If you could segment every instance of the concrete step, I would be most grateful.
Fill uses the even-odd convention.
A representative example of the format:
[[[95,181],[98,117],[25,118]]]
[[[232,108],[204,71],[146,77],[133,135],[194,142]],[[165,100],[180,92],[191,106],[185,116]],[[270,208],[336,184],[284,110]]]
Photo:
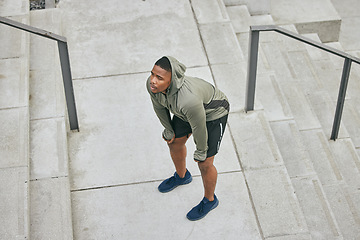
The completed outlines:
[[[64,93],[58,53],[57,42],[37,36],[32,35],[30,39],[31,43],[30,88],[31,99],[30,103],[31,129],[30,139],[31,165],[30,177],[31,181],[30,199],[31,209],[30,220],[31,224],[30,233],[31,239],[47,239],[50,235],[52,239],[73,239],[70,190],[69,178],[66,121]],[[31,11],[31,25],[57,34],[61,35],[61,13],[59,9],[46,9],[46,10]]]
[[[316,172],[319,168],[315,168],[312,162],[308,149],[309,145],[314,143],[314,141],[308,142],[310,144],[304,144],[303,135],[310,137],[316,137],[318,132],[312,130],[308,131],[299,131],[294,120],[289,121],[271,122],[270,124],[285,164],[287,170],[291,178],[291,181],[295,191],[307,223],[312,238],[341,239],[341,233],[336,219],[331,209],[327,196],[324,192],[322,183]],[[316,146],[316,152],[325,151],[324,147],[326,146],[320,144]],[[332,153],[324,156],[333,158]],[[315,167],[319,167],[318,163]]]
[[[357,190],[359,160],[356,150],[349,138],[349,134],[343,120],[339,135],[348,145],[342,147],[343,143],[333,146],[333,141],[329,141],[341,74],[342,61],[335,57],[312,47],[274,33],[260,33],[260,41],[256,100],[258,109],[263,109],[270,123],[274,144],[279,148],[279,152],[291,180],[291,186],[293,187],[308,228],[309,234],[313,239],[350,239],[358,233],[357,227],[358,217],[357,213],[360,206],[355,199],[359,195]],[[358,137],[358,112],[353,103],[359,91],[356,85],[359,81],[354,81],[352,91],[347,96],[348,107],[344,109],[344,114],[354,127],[350,131]],[[244,53],[247,54],[248,42],[248,33],[239,31],[237,37]],[[237,148],[240,152],[251,147],[247,145],[249,139],[237,139],[236,142],[244,142],[242,147]],[[306,34],[307,37],[320,41],[318,34]],[[343,158],[349,159],[346,165],[338,162]],[[341,156],[342,151],[350,152],[349,156]],[[350,222],[344,223],[344,216],[351,218]],[[257,151],[258,158],[263,158],[262,151]],[[290,30],[296,32],[294,26],[285,26]],[[339,211],[340,206],[347,210],[344,214]],[[244,124],[246,128],[251,129],[255,133],[254,127]],[[247,162],[246,155],[240,157],[241,161]],[[341,48],[339,44],[333,43],[329,45]],[[244,123],[244,118],[234,121]],[[335,202],[334,198],[339,200],[341,204]],[[356,79],[356,70],[352,73]],[[339,63],[341,67],[335,67]]]
[[[0,238],[5,239],[29,239],[29,214],[30,210],[29,201],[29,35],[22,31],[0,24],[0,40],[1,44],[0,59],[0,130],[1,134],[0,139],[0,210],[1,214],[0,221]],[[29,23],[29,2],[25,0],[0,0],[0,16],[5,17],[27,24]]]
[[[277,89],[278,94],[277,101],[282,103],[282,115],[277,116],[272,114],[272,119],[288,117],[289,118],[292,114],[300,129],[310,129],[320,127],[320,124],[313,109],[309,103],[307,92],[308,88],[301,77],[307,74],[304,78],[308,77],[311,71],[303,72],[299,69],[300,66],[292,64],[290,60],[296,61],[299,56],[302,60],[305,58],[301,58],[306,55],[306,50],[303,50],[304,46],[296,46],[298,45],[292,42],[280,40],[281,42],[275,40],[261,43],[263,56],[261,59],[265,59],[263,66],[267,66],[267,69],[259,70],[259,72],[269,72],[268,68],[274,70],[267,75],[272,76],[272,81],[273,89]],[[260,82],[261,77],[257,83],[259,92],[257,94],[264,106],[269,105],[272,101],[272,95],[266,94],[268,84]],[[289,52],[285,50],[290,48],[299,50],[295,52]],[[265,108],[265,112],[277,111],[275,110]],[[309,83],[314,84],[314,81],[310,81],[306,79]],[[286,44],[294,44],[292,47]],[[273,94],[277,93],[273,90]],[[269,99],[265,97],[269,95]]]
[[[356,236],[359,236],[359,229],[360,223],[358,214],[360,206],[358,201],[359,197],[359,159],[353,146],[349,139],[339,139],[335,142],[329,139],[319,128],[315,130],[301,131],[301,135],[304,143],[309,154],[315,170],[322,186],[323,195],[327,197],[327,205],[329,212],[328,216],[329,220],[335,220],[332,225],[331,221],[326,224],[321,225],[329,227],[328,239],[336,239],[343,235],[343,239],[356,239]]]
[[[342,232],[331,208],[328,198],[331,197],[326,195],[325,191],[316,175],[312,175],[310,176],[299,177],[291,179],[292,184],[296,192],[296,195],[302,208],[302,211],[305,217],[312,239],[344,239],[342,233]]]
[[[249,32],[249,30],[250,26],[257,25],[273,25],[274,23],[273,19],[272,19],[271,15],[266,14],[264,15],[259,15],[251,16],[246,5],[239,5],[237,6],[230,6],[226,7],[227,12],[232,23],[235,33],[245,33]]]
[[[238,111],[244,108],[244,91],[246,71],[246,66],[244,60],[244,55],[240,47],[235,34],[232,22],[230,20],[227,9],[222,1],[213,0],[209,2],[199,1],[192,1],[192,5],[198,25],[204,48],[208,57],[211,72],[214,78],[215,85],[226,92],[232,105],[231,106],[231,111]],[[237,75],[237,79],[233,77]],[[236,87],[234,89],[234,83]]]
[[[191,4],[194,10],[195,16],[199,25],[200,24],[215,22],[224,22],[229,21],[229,18],[227,10],[223,1],[214,0],[210,0],[205,2],[201,0],[192,0]]]
[[[359,128],[360,124],[359,119],[359,111],[358,107],[360,86],[360,66],[353,63],[351,69],[347,91],[346,100],[342,121],[346,127],[350,136],[356,147],[360,147],[360,143],[358,138],[359,134]],[[343,63],[344,59],[339,57],[334,56],[330,54],[322,54],[323,58],[316,58],[312,57],[315,63],[314,65],[318,75],[325,76],[320,80],[323,80],[323,84],[325,88],[329,93],[333,101],[336,101],[339,89],[342,72]],[[344,52],[344,50],[338,41],[333,43],[327,44]],[[354,52],[348,52],[354,56],[357,56],[357,51]],[[310,54],[315,51],[308,49]],[[330,59],[330,62],[325,59]]]
[[[355,234],[358,230],[351,228],[349,224],[341,228],[338,222],[342,219],[332,211],[333,207],[328,200],[331,196],[327,196],[321,182],[317,176],[317,172],[312,168],[306,148],[302,144],[295,122],[290,121],[281,121],[279,122],[271,122],[272,130],[274,134],[287,170],[292,180],[293,185],[309,227],[309,231],[313,237],[320,236],[325,236],[332,239],[341,239],[343,234],[351,232]],[[329,99],[327,91],[316,90],[311,93],[306,87],[304,91],[308,91],[306,97],[311,105],[321,125],[327,139],[329,139],[332,122],[333,111],[329,110],[329,103],[334,103]],[[352,154],[355,165],[352,167],[356,168],[359,163],[354,147],[349,146],[349,150]],[[349,176],[349,180],[358,178],[356,171],[351,173],[343,173]],[[324,150],[327,158],[336,159],[336,156],[328,151]],[[343,137],[347,137],[346,129],[342,124],[340,135]],[[302,83],[297,85],[297,89],[304,89],[304,84]],[[347,188],[350,186],[357,188],[356,183],[352,181]],[[323,222],[321,226],[314,224],[314,220],[317,222]],[[332,162],[332,168],[337,169],[336,164]],[[268,102],[272,99],[277,99],[273,97],[267,97]],[[357,204],[352,204],[352,209],[357,208]],[[267,86],[264,88],[271,92],[271,88]],[[259,77],[263,82],[262,75],[260,73]],[[345,197],[338,193],[338,197]],[[266,90],[261,95],[266,95]],[[315,141],[307,141],[311,144]],[[260,93],[262,88],[258,87]],[[309,79],[312,74],[308,74]],[[318,147],[316,151],[320,151]],[[337,177],[339,175],[337,170]]]
[[[312,63],[312,71],[315,78],[319,83],[323,92],[323,95],[318,92],[314,94],[318,96],[309,97],[313,101],[316,106],[323,102],[322,106],[317,107],[318,109],[317,113],[323,112],[328,107],[326,119],[329,118],[323,125],[324,130],[328,132],[332,125],[331,116],[335,114],[335,109],[342,73],[343,63],[344,59],[325,52],[310,46],[307,46],[307,51]],[[360,113],[358,105],[360,101],[359,95],[360,89],[360,66],[353,63],[350,74],[346,97],[346,101],[343,113],[341,129],[339,137],[350,137],[356,147],[360,147],[360,142],[359,138],[360,132]],[[321,41],[316,34],[306,35],[314,40]],[[338,49],[343,51],[342,46],[338,43],[331,44]],[[318,99],[321,94],[322,96],[322,100]],[[318,119],[323,119],[320,115]]]
[[[279,36],[272,33],[266,33],[260,37],[261,41],[259,54],[258,79],[257,84],[259,93],[257,95],[261,102],[269,106],[274,102],[270,99],[275,99],[279,102],[285,101],[290,108],[287,115],[283,112],[276,116],[280,119],[286,116],[291,118],[290,111],[301,129],[310,129],[322,126],[329,136],[330,136],[336,103],[337,94],[331,97],[322,89],[328,89],[330,93],[335,94],[338,90],[338,80],[335,74],[330,73],[323,68],[328,65],[331,68],[332,63],[316,49],[310,49],[306,44],[297,42],[292,39],[285,39],[285,36]],[[265,76],[265,83],[268,76],[272,76],[272,85],[279,91],[278,98],[274,98],[273,93],[273,87],[268,88],[269,85],[262,84],[263,76]],[[271,115],[270,111],[276,111],[265,107],[265,110],[271,119],[276,120],[276,117]],[[341,137],[349,136],[343,127],[340,133]],[[238,40],[244,40],[246,36],[242,34],[238,34]],[[327,79],[322,77],[324,72],[332,78]],[[319,65],[313,63],[313,59],[320,63]],[[281,108],[286,109],[286,107]]]
[[[5,17],[21,16],[25,16],[28,15],[29,11],[29,1],[25,0],[1,0],[0,3],[1,8],[0,9],[0,16]]]
[[[139,72],[148,72],[154,62],[162,56],[166,55],[175,56],[183,61],[187,67],[202,66],[207,65],[207,61],[202,45],[189,1],[174,2],[170,1],[162,1],[161,5],[148,1],[138,1],[140,2],[105,0],[100,2],[91,1],[92,9],[98,9],[90,14],[79,14],[79,10],[86,12],[90,1],[83,0],[79,1],[60,0],[59,8],[63,10],[64,17],[62,19],[64,27],[63,35],[67,37],[72,65],[72,74],[74,79]],[[165,30],[171,32],[166,38],[158,38],[158,27],[153,23],[154,17],[160,22],[166,22],[168,26],[178,26],[180,22],[182,31],[174,32],[172,27]],[[172,13],[172,9],[182,9],[178,13],[170,17],[166,13]],[[151,10],[155,6],[159,11],[155,16]],[[147,39],[158,39],[155,46],[153,41],[147,41]],[[126,14],[118,14],[119,9],[123,9]],[[96,56],[96,64],[94,64],[94,56]],[[77,60],[72,61],[72,59],[81,59],[81,61]],[[187,51],[179,51],[181,48]]]
[[[245,6],[249,9],[249,13],[254,16],[255,15],[265,15],[270,13],[271,11],[271,7],[270,0],[260,0],[256,1],[246,0],[223,0],[224,4],[227,6]]]
[[[181,21],[187,30],[181,33],[181,39],[190,39],[180,44],[174,40],[179,38],[178,31],[159,40],[159,45],[166,54],[175,53],[182,49],[180,56],[190,56],[186,60],[192,73],[204,71],[229,97],[232,109],[229,119],[230,136],[224,138],[225,150],[232,153],[219,156],[218,160],[232,159],[226,163],[219,161],[219,182],[217,191],[232,194],[233,198],[225,197],[223,212],[215,212],[203,221],[220,221],[210,232],[213,238],[223,238],[241,232],[246,239],[341,239],[346,228],[357,222],[356,194],[351,187],[348,195],[339,194],[331,185],[323,185],[322,180],[334,181],[333,175],[325,176],[314,163],[314,153],[332,160],[324,170],[329,171],[337,167],[339,172],[335,178],[342,174],[342,166],[337,161],[330,145],[323,144],[321,149],[312,148],[310,153],[302,139],[303,133],[315,131],[310,137],[318,136],[316,130],[326,139],[319,116],[326,116],[327,112],[319,114],[311,107],[311,101],[324,98],[323,94],[308,97],[310,88],[303,81],[318,89],[321,82],[313,81],[315,71],[311,65],[311,58],[305,46],[280,35],[262,39],[260,54],[259,81],[259,93],[256,103],[256,111],[245,114],[243,108],[246,80],[246,51],[242,51],[243,43],[238,44],[237,39],[245,39],[248,34],[240,32],[236,38],[234,27],[225,12],[221,1],[209,1],[208,5],[200,1],[177,1],[176,14],[170,11],[174,6],[171,1],[160,3],[144,1],[133,4],[127,4],[125,14],[114,14],[118,2],[107,0],[102,2],[90,1],[98,11],[78,11],[88,5],[88,1],[76,1],[64,0],[61,4],[66,11],[66,32],[72,43],[75,74],[78,79],[75,83],[83,132],[70,135],[73,180],[72,193],[75,238],[116,238],[127,237],[139,239],[160,237],[153,229],[164,223],[172,231],[161,232],[160,238],[168,238],[177,231],[167,219],[174,221],[183,227],[179,238],[194,239],[205,235],[200,222],[188,224],[183,213],[194,204],[184,191],[190,191],[201,196],[194,184],[165,197],[158,195],[156,188],[160,180],[166,177],[172,166],[164,164],[168,159],[166,146],[162,145],[161,139],[153,138],[160,130],[141,80],[146,78],[151,55],[162,54],[155,50],[144,51],[148,45],[137,37],[141,34],[150,38],[155,37],[153,23],[167,20],[168,26],[176,26]],[[136,126],[138,119],[147,119],[142,131],[135,131],[127,126],[112,123],[127,121]],[[340,224],[336,210],[347,205],[344,217],[354,216],[350,223]],[[179,211],[172,211],[179,200],[187,204]],[[334,196],[343,202],[334,205],[326,196]],[[194,171],[194,183],[200,185],[199,171]],[[228,208],[235,200],[243,205],[236,209]],[[99,64],[94,66],[86,60],[99,59]],[[300,67],[292,65],[306,63],[303,76]],[[146,10],[150,7],[159,10],[156,15]],[[48,134],[45,130],[39,134],[38,141]],[[214,235],[220,227],[224,236]],[[126,33],[112,29],[133,29]],[[104,48],[116,41],[119,45],[109,48]],[[162,218],[153,218],[154,211],[159,213]],[[244,213],[241,221],[236,221],[239,213]],[[125,116],[119,112],[137,113]],[[40,123],[34,130],[44,129]],[[107,59],[123,65],[110,64]],[[124,56],[128,56],[129,61],[123,61]],[[235,164],[238,159],[242,168]],[[136,210],[130,212],[126,206]],[[149,195],[154,201],[146,200]],[[120,106],[119,102],[129,103]],[[357,233],[353,228],[351,235]],[[350,204],[343,204],[344,199]],[[193,165],[189,164],[192,172]]]
[[[358,98],[354,98],[356,99],[349,99],[345,101],[345,103],[342,118],[342,123],[346,128],[349,135],[353,143],[356,148],[360,148],[360,110],[359,105],[360,99]]]
[[[216,22],[212,23],[200,24],[199,27],[202,38],[208,57],[209,61],[211,65],[216,64],[222,64],[237,63],[244,60],[244,56],[241,50],[232,26],[231,22]]]
[[[302,87],[307,93],[307,97],[312,105],[323,129],[328,137],[330,137],[340,84],[342,72],[342,65],[335,66],[334,59],[338,58],[336,61],[340,61],[338,57],[334,57],[331,53],[322,52],[314,47],[307,46],[307,50],[308,54],[305,54],[303,60],[300,58],[291,58],[294,66],[301,65],[301,71]],[[346,99],[347,105],[344,110],[344,116],[346,115],[346,120],[344,117],[343,120],[340,129],[339,137],[342,138],[351,136],[356,143],[355,145],[358,145],[359,141],[357,140],[359,132],[360,121],[359,120],[359,111],[357,110],[358,94],[360,90],[358,73],[355,68],[351,73]],[[315,35],[307,36],[319,41],[320,39]],[[305,71],[309,72],[307,75]]]
[[[290,2],[285,0],[271,0],[271,14],[276,25],[294,24],[299,32],[300,34],[311,33],[317,33],[322,41],[323,42],[335,42],[339,40],[339,36],[341,23],[341,19],[330,0],[321,0],[317,1],[307,0],[295,0]]]
[[[240,61],[242,62],[231,64],[224,64],[214,65],[211,67],[217,87],[225,92],[231,104],[230,112],[235,112],[242,111],[245,106],[245,100],[246,78],[246,61]],[[257,109],[261,108],[260,107],[258,102],[255,102],[256,108]]]
[[[360,66],[353,63],[351,69],[348,85],[347,91],[347,95],[344,107],[342,121],[346,128],[351,139],[353,143],[356,148],[360,148],[360,104],[359,106],[360,100],[360,94],[359,96],[360,88]]]
[[[291,179],[289,186],[294,189],[295,197],[295,202],[299,204],[297,209],[299,216],[305,218],[302,230],[293,234],[300,235],[306,238],[316,238],[320,236],[325,238],[340,239],[341,232],[330,206],[321,183],[312,164],[309,154],[302,140],[298,125],[303,129],[320,128],[321,124],[308,96],[312,89],[320,89],[322,85],[316,77],[306,46],[278,34],[270,33],[261,34],[260,41],[259,60],[257,80],[257,102],[266,115],[271,127],[269,135],[274,137],[266,140],[279,148],[279,155],[283,161],[283,174]],[[248,33],[239,33],[237,36],[243,49],[247,49],[248,39]],[[257,204],[261,205],[255,197],[259,186],[251,186],[251,175],[247,175],[251,193],[254,198],[255,209]],[[240,153],[245,149],[252,149],[256,148],[247,145],[252,137],[247,136],[246,140],[235,139],[235,142],[247,142],[237,149]],[[262,159],[270,154],[262,154],[258,146],[264,144],[258,144],[252,160]],[[244,124],[244,119],[236,119],[252,132],[258,132],[254,126]],[[245,165],[244,170],[246,174],[246,163],[249,162],[245,156],[240,156],[241,162]],[[258,214],[260,223],[266,237],[266,224],[261,223],[261,214]],[[293,26],[285,26],[288,30],[297,31]],[[250,124],[257,124],[253,119]],[[261,175],[266,175],[263,171]]]
[[[22,107],[20,108],[0,109],[0,130],[1,134],[0,147],[0,190],[1,194],[0,199],[0,208],[1,212],[0,223],[2,227],[0,229],[0,234],[3,239],[28,239],[29,235],[29,214],[30,210],[29,203],[29,151],[28,146],[29,142],[28,135],[29,124],[28,107]]]
[[[286,167],[291,178],[295,178],[301,176],[315,175],[314,169],[309,159],[307,151],[302,142],[299,130],[297,124],[293,119],[288,121],[280,121],[270,122],[271,129],[275,137],[275,140],[280,151]]]
[[[281,153],[276,142],[268,120],[263,110],[246,113],[242,112],[231,113],[229,119],[229,127],[237,148],[242,168],[244,172],[254,204],[264,237],[266,238],[274,236],[291,235],[293,238],[303,236],[305,240],[310,237],[307,225],[289,176]]]
[[[280,84],[277,76],[273,71],[268,73],[259,73],[257,76],[257,80],[259,83],[257,86],[257,90],[256,99],[259,101],[260,109],[264,109],[269,120],[270,121],[274,121],[289,120],[294,118],[292,112],[285,95],[282,84]]]

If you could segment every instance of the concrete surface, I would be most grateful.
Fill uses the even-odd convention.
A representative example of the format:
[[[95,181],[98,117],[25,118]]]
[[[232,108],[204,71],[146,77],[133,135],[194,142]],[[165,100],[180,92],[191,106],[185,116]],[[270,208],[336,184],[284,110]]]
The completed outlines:
[[[29,1],[25,0],[4,0],[0,1],[0,15],[4,17],[8,17],[20,15],[27,15],[29,11]]]
[[[30,239],[59,239],[64,240],[73,239],[72,223],[71,219],[72,215],[70,206],[71,202],[70,197],[69,185],[67,177],[58,177],[60,178],[43,179],[36,181],[30,181],[30,187],[31,191],[30,195],[31,209],[30,216],[31,220]]]
[[[26,239],[29,235],[29,191],[28,193],[29,186],[28,177],[29,179],[28,167],[26,166],[24,167],[2,168],[0,170],[0,183],[1,199],[0,208],[1,212],[0,223],[2,227],[0,229],[1,239]]]
[[[201,238],[214,239],[224,238],[233,239],[261,239],[257,229],[255,218],[252,213],[252,209],[241,172],[234,172],[219,175],[218,191],[220,204],[218,208],[223,211],[213,211],[201,222],[189,222],[184,215],[202,198],[201,185],[201,178],[197,176],[190,185],[178,188],[169,194],[159,194],[157,187],[160,181],[156,181],[133,185],[127,185],[84,191],[73,192],[74,226],[75,239],[175,239],[197,239]],[[233,211],[235,207],[242,211]]]
[[[341,19],[330,0],[320,0],[316,1],[306,0],[295,0],[291,1],[283,0],[271,0],[271,14],[273,17],[275,24],[279,25],[294,24],[299,32],[300,34],[313,33],[317,33],[322,41],[323,42],[334,42],[338,41],[339,37],[341,23]]]
[[[225,0],[222,2],[224,2],[226,6],[234,6],[243,5],[247,6],[251,15],[265,15],[271,13],[271,0],[261,0],[257,1],[245,0]]]
[[[341,26],[341,32],[343,32],[346,34],[341,34],[339,40],[342,46],[346,51],[351,51],[360,49],[360,36],[356,27],[359,25],[360,18],[358,12],[360,9],[356,0],[348,0],[344,1],[338,0],[331,0],[338,13],[341,17],[342,21]]]
[[[22,107],[26,106],[28,101],[29,81],[29,70],[28,61],[26,58],[20,57],[22,58],[0,59],[0,68],[1,76],[0,74],[1,82],[1,88],[4,89],[0,97],[0,108],[5,108]]]
[[[317,151],[308,153],[303,134],[308,137],[319,136],[313,129],[327,129],[329,110],[322,104],[311,106],[317,95],[308,95],[311,88],[321,88],[324,84],[317,78],[307,48],[301,44],[276,35],[275,40],[270,35],[262,40],[259,73],[260,97],[256,104],[257,111],[245,114],[243,110],[247,64],[246,59],[247,51],[240,48],[243,43],[236,40],[246,39],[245,28],[252,24],[251,16],[246,14],[244,6],[227,7],[227,16],[221,3],[214,1],[205,6],[201,1],[182,2],[176,7],[189,18],[193,14],[192,20],[183,22],[188,29],[182,36],[190,35],[201,52],[197,54],[185,45],[177,57],[189,66],[189,74],[205,78],[214,83],[228,95],[233,107],[222,148],[215,162],[219,172],[217,193],[221,202],[228,201],[222,206],[224,212],[232,212],[230,219],[235,222],[246,218],[250,225],[233,229],[226,222],[222,215],[215,211],[201,222],[189,223],[184,216],[201,198],[202,192],[198,168],[191,159],[194,146],[191,138],[188,143],[188,167],[194,176],[194,183],[164,195],[157,193],[156,186],[164,179],[170,176],[174,171],[166,145],[158,135],[163,130],[153,112],[144,84],[153,63],[167,49],[170,54],[177,53],[178,41],[174,41],[173,37],[161,38],[160,43],[168,39],[171,44],[163,46],[156,55],[156,45],[152,45],[147,55],[135,64],[131,59],[115,70],[111,65],[116,62],[121,49],[120,45],[112,47],[111,52],[106,48],[98,49],[115,35],[100,24],[111,24],[127,30],[144,8],[139,2],[129,7],[127,12],[132,14],[134,5],[138,7],[136,14],[127,18],[110,14],[111,9],[94,12],[90,10],[87,15],[77,14],[71,9],[84,5],[80,2],[62,1],[61,6],[65,11],[66,33],[78,49],[71,58],[79,59],[79,47],[85,46],[103,64],[101,58],[105,56],[113,61],[105,67],[92,66],[93,71],[84,72],[92,64],[88,61],[76,62],[73,70],[78,76],[74,82],[81,127],[80,133],[69,133],[70,165],[74,228],[74,237],[78,239],[99,238],[153,238],[166,239],[173,235],[177,239],[193,239],[198,237],[197,229],[206,229],[202,234],[211,239],[233,239],[241,228],[241,239],[310,239],[319,236],[327,238],[342,238],[344,229],[351,229],[350,225],[339,226],[339,216],[332,211],[333,205],[329,202],[322,182],[326,177],[312,157]],[[248,200],[242,200],[246,205],[247,215],[239,215],[243,209],[234,210],[230,205],[233,191],[223,194],[226,200],[221,200],[222,189],[235,181],[230,179],[235,177],[242,182],[242,190],[248,193]],[[348,170],[339,168],[337,156],[326,151],[330,146],[320,141],[321,151],[329,162],[331,172],[338,165],[338,175]],[[243,18],[236,14],[239,8],[250,19],[236,30],[234,26]],[[151,19],[162,19],[161,13],[169,6],[152,3],[149,7],[159,10],[159,14]],[[137,45],[131,44],[125,55],[133,52],[137,56],[144,43],[140,41]],[[215,222],[226,230],[208,229],[206,221]],[[182,19],[176,14],[177,19],[169,18],[167,27],[162,32],[169,32],[169,26]],[[147,28],[141,31],[136,29],[145,23],[139,21],[133,33],[148,35]],[[93,22],[95,16],[99,18],[104,15],[108,16],[103,23]],[[311,52],[311,56],[319,60],[323,57]],[[176,231],[176,225],[181,225],[184,231]],[[139,130],[139,119],[146,119]],[[356,187],[356,183],[349,180],[348,186]],[[97,37],[83,39],[88,33]],[[293,25],[284,26],[297,32]],[[201,61],[195,64],[193,54]],[[159,226],[163,226],[168,231],[159,231]],[[328,139],[327,132],[322,138]],[[188,224],[193,224],[190,232]],[[351,171],[350,176],[358,174]],[[280,50],[274,54],[275,48]]]
[[[4,47],[0,53],[0,58],[2,59],[18,57],[23,57],[26,59],[29,55],[29,34],[25,32],[14,29],[6,25],[0,24],[0,38],[2,42],[3,46],[7,46],[9,47]],[[17,15],[15,16],[9,16],[9,19],[20,22],[24,24],[29,24],[29,15]],[[0,14],[1,17],[5,15]],[[6,4],[9,5],[11,4]]]
[[[67,133],[64,93],[58,53],[57,43],[51,40],[42,38],[31,34],[30,39],[31,43],[30,48],[31,53],[30,58],[30,149],[30,203],[31,207],[30,218],[30,239],[40,239],[67,240],[73,239],[72,217],[70,191]],[[39,11],[32,11],[30,14],[31,25],[57,34],[61,35],[61,15],[59,9],[48,9]]]
[[[223,1],[214,0],[206,1],[198,0],[194,0],[191,2],[197,20],[199,24],[209,23],[212,22],[216,22],[229,21],[229,17],[224,3],[223,2]]]
[[[64,15],[63,20],[63,33],[71,43],[69,47],[72,59],[86,59],[90,61],[72,61],[73,79],[82,78],[148,71],[152,66],[152,62],[164,55],[175,55],[189,67],[194,66],[203,66],[207,64],[191,7],[188,1],[169,1],[156,3],[151,1],[121,1],[115,2],[111,0],[100,1],[69,1],[63,0],[59,5]],[[80,15],[77,9],[87,9],[89,4],[93,7],[89,11]],[[166,37],[159,37],[159,28],[162,32]],[[118,9],[126,9],[123,14],[119,14]],[[185,53],[192,52],[191,56]]]
[[[1,24],[0,29],[0,40],[1,44],[0,57],[0,167],[0,210],[1,214],[0,221],[0,238],[5,239],[25,239],[29,238],[30,222],[29,185],[29,35],[20,31]],[[29,23],[29,2],[24,0],[17,0],[13,1],[3,0],[0,3],[0,16],[6,16],[14,20],[27,24]]]
[[[255,25],[273,25],[274,23],[272,19],[271,15],[259,15],[251,16],[249,12],[248,7],[245,5],[239,5],[237,6],[229,6],[226,8],[230,19],[234,28],[235,33],[245,32],[248,33],[250,26]]]
[[[328,2],[292,1],[299,9],[291,13],[288,2],[272,1],[272,6],[279,3],[274,11],[268,11],[269,1],[221,0],[202,1],[198,0],[165,1],[61,0],[58,8],[23,14],[27,1],[18,1],[10,6],[9,0],[0,0],[0,15],[23,21],[68,37],[75,93],[81,132],[73,132],[68,130],[56,44],[49,40],[16,32],[0,26],[0,39],[5,39],[6,48],[0,50],[0,86],[7,90],[0,98],[0,164],[1,218],[0,239],[11,239],[106,239],[258,239],[275,240],[330,239],[357,239],[360,235],[360,144],[359,136],[360,112],[358,101],[360,69],[353,67],[339,138],[336,142],[328,140],[337,88],[343,61],[275,33],[262,33],[260,39],[257,91],[254,111],[245,114],[244,110],[247,65],[248,27],[253,24],[280,24],[292,31],[306,32],[304,27],[311,26],[311,31],[330,23],[331,33],[340,34],[339,41],[329,45],[359,54],[355,28],[358,16],[353,0]],[[186,74],[203,78],[219,87],[230,99],[231,113],[220,151],[214,160],[219,173],[216,193],[220,201],[220,206],[201,221],[189,222],[185,214],[203,198],[203,188],[199,170],[192,157],[195,146],[191,137],[187,144],[187,166],[194,179],[192,183],[165,194],[157,192],[157,186],[174,172],[168,149],[161,137],[162,128],[154,113],[144,84],[154,63],[161,55],[174,55],[188,67]],[[325,41],[335,36],[316,31],[310,38]],[[299,18],[289,20],[289,14]],[[25,78],[30,72],[30,84]],[[319,15],[314,18],[314,9]]]

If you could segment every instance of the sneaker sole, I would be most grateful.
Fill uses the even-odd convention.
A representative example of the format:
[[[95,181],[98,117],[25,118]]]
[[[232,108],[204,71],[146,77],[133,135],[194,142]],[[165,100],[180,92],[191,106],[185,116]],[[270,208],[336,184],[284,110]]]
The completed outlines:
[[[188,179],[183,183],[175,186],[165,191],[160,191],[158,188],[159,192],[164,193],[165,193],[169,192],[173,190],[177,187],[179,186],[188,184],[192,182],[192,177],[191,175],[189,179]]]
[[[206,214],[200,217],[195,219],[191,219],[187,217],[188,219],[188,220],[192,221],[196,221],[201,219],[205,217],[206,215],[211,212],[211,210],[215,209],[219,204],[219,200],[217,200],[217,201],[212,207],[207,214]]]

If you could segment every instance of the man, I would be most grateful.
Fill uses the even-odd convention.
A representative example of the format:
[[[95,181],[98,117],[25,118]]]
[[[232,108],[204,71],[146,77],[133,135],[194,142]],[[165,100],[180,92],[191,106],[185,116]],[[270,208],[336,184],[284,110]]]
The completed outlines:
[[[180,185],[188,184],[192,181],[192,177],[186,166],[186,148],[185,143],[192,133],[196,145],[196,149],[194,153],[194,159],[198,164],[202,177],[204,189],[204,199],[187,214],[187,218],[193,221],[198,220],[206,216],[208,212],[217,207],[219,202],[214,192],[217,180],[217,170],[213,164],[214,158],[218,151],[225,128],[229,111],[229,104],[225,95],[219,90],[209,83],[201,79],[187,76],[184,75],[186,67],[174,58],[169,56],[165,56],[158,60],[155,64],[151,72],[151,76],[147,79],[147,89],[151,97],[154,110],[164,128],[162,135],[169,147],[172,160],[175,166],[176,171],[173,176],[165,180],[159,185],[158,190],[163,193],[168,192]],[[171,120],[170,111],[174,115]]]

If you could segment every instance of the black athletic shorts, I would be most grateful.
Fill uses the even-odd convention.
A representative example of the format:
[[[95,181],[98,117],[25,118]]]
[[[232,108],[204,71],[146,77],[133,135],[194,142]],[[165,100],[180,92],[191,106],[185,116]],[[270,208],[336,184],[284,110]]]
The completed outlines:
[[[215,155],[218,153],[220,145],[225,129],[228,117],[228,115],[225,116],[220,118],[212,121],[207,121],[206,124],[208,135],[208,145],[207,158]],[[179,138],[183,137],[192,133],[192,130],[190,124],[177,117],[174,114],[172,121],[172,126],[175,132],[175,138]]]

